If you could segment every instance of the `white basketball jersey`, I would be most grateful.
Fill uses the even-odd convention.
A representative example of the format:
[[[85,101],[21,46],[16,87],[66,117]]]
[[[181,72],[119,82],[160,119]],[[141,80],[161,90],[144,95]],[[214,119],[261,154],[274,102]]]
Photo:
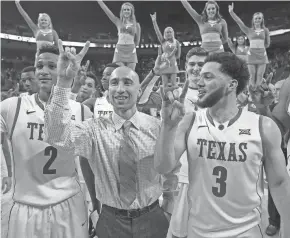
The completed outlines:
[[[13,150],[15,187],[13,197],[15,201],[36,206],[45,206],[55,204],[65,200],[80,192],[80,186],[78,181],[74,155],[64,151],[59,150],[44,142],[44,113],[42,105],[35,93],[34,95],[22,97],[19,113],[11,141]],[[70,100],[70,104],[72,112],[72,119],[81,121],[81,108],[80,104],[74,101]],[[15,113],[9,117],[14,118]],[[11,124],[7,126],[11,129]]]
[[[104,96],[100,98],[96,98],[96,100],[94,108],[94,116],[95,118],[102,117],[109,117],[113,111],[113,106],[107,101],[106,94]]]
[[[22,93],[18,96],[22,97],[29,96],[29,93],[27,92],[23,92],[25,93]]]
[[[196,113],[195,121],[189,134],[187,144],[189,171],[189,189],[188,193],[190,213],[188,227],[188,237],[193,238],[229,238],[238,237],[243,233],[258,225],[260,221],[263,190],[262,158],[263,154],[260,132],[260,123],[259,116],[254,113],[243,110],[240,110],[238,115],[234,119],[230,121],[228,127],[221,130],[213,125],[213,121],[208,114],[208,110],[201,110]]]

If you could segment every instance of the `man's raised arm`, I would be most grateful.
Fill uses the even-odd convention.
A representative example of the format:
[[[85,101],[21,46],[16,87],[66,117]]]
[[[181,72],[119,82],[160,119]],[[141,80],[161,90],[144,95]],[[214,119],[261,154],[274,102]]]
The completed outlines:
[[[188,81],[186,81],[180,96],[177,87],[165,88],[163,89],[161,86],[162,108],[162,123],[160,133],[155,149],[154,161],[155,169],[161,174],[165,174],[171,172],[177,165],[178,160],[186,149],[186,133],[190,126],[194,114],[189,114],[185,115],[184,102],[185,97],[188,87]]]
[[[90,158],[91,156],[92,145],[90,125],[90,120],[83,122],[76,122],[71,120],[72,114],[69,105],[69,95],[71,91],[71,85],[74,78],[78,71],[81,62],[89,47],[89,42],[87,42],[85,46],[78,55],[74,48],[68,48],[64,51],[61,40],[59,40],[59,48],[60,54],[57,65],[57,85],[52,90],[51,97],[44,111],[45,121],[45,140],[50,144],[56,147],[79,156]]]

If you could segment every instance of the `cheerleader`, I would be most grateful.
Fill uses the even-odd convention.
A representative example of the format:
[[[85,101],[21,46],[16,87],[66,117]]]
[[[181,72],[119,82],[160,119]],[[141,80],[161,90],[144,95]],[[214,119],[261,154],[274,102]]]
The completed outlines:
[[[36,40],[37,50],[35,61],[36,63],[36,59],[38,55],[38,51],[42,45],[46,44],[58,46],[58,40],[59,38],[57,32],[53,29],[51,19],[49,15],[45,13],[40,13],[38,19],[38,24],[36,25],[25,11],[20,4],[20,0],[16,0],[15,3],[18,10],[32,31]]]
[[[180,44],[175,38],[174,31],[172,27],[169,27],[165,28],[163,36],[162,35],[158,26],[156,19],[156,12],[152,15],[150,14],[156,34],[161,45],[161,61],[168,65],[168,68],[163,71],[162,74],[162,80],[164,87],[167,87],[168,83],[171,83],[171,85],[176,85],[176,79],[178,71],[177,61],[180,57],[181,53],[181,48]]]
[[[118,41],[115,50],[113,59],[113,63],[115,63],[121,66],[124,65],[131,68],[135,71],[136,63],[138,63],[136,50],[136,46],[140,44],[141,29],[140,24],[136,20],[134,7],[131,3],[127,2],[122,5],[120,13],[120,18],[116,17],[106,5],[103,1],[99,0],[97,2],[112,22],[114,23],[118,30]]]
[[[209,1],[207,2],[203,11],[201,15],[196,12],[186,0],[181,0],[181,2],[187,11],[196,22],[198,24],[202,39],[202,43],[201,47],[209,53],[224,52],[223,44],[227,42],[228,37],[228,33],[227,24],[225,20],[223,20],[219,12],[219,8],[218,4],[214,1]]]
[[[246,61],[247,61],[247,56],[249,48],[250,47],[246,46],[246,38],[243,36],[238,36],[236,41],[234,44],[229,37],[228,39],[228,43],[229,47],[234,54],[240,58]]]
[[[253,15],[252,22],[252,28],[248,28],[242,21],[234,12],[234,4],[229,5],[229,13],[239,26],[242,31],[246,34],[250,42],[250,47],[248,51],[247,60],[249,72],[251,77],[250,81],[250,85],[254,92],[260,84],[261,85],[265,71],[268,60],[266,49],[270,46],[270,36],[268,28],[265,27],[264,22],[264,17],[262,13],[258,12]]]

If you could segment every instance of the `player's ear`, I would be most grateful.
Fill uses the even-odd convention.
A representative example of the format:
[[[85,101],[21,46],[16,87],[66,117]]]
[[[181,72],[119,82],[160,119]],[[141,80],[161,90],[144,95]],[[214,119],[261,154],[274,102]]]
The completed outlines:
[[[138,95],[137,98],[139,99],[140,98],[142,94],[142,91],[141,86],[138,91]]]
[[[230,79],[229,85],[229,89],[233,90],[237,90],[236,89],[238,85],[238,81],[236,79],[232,79],[231,81]]]

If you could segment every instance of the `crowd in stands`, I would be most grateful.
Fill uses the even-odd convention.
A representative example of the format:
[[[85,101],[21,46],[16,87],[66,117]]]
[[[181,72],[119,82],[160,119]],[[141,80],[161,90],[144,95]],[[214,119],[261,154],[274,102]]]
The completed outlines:
[[[278,49],[270,49],[268,53],[270,61],[267,67],[266,71],[265,76],[272,72],[274,74],[273,78],[272,83],[285,79],[289,76],[290,72],[290,49]],[[2,60],[1,69],[1,90],[5,92],[12,88],[16,87],[17,83],[19,83],[19,90],[24,91],[23,83],[20,80],[20,72],[22,68],[29,65],[33,65],[32,59],[23,61],[19,59],[22,63],[22,67],[19,67],[19,70],[16,70],[14,66],[13,61],[8,59]],[[139,75],[142,81],[148,73],[154,66],[155,59],[150,56],[140,55],[139,58],[139,64],[137,64],[136,71]],[[110,58],[106,59],[100,59],[90,59],[90,68],[89,70],[99,77],[101,77],[102,72],[106,64],[110,63]],[[184,69],[185,60],[183,56],[179,61],[180,69]],[[2,93],[2,98],[7,97],[6,93]]]
[[[89,40],[93,43],[101,42],[114,43],[117,41],[117,33],[112,25],[107,22],[93,22],[90,24],[75,24],[72,26],[71,22],[58,22],[58,24],[54,25],[54,29],[58,32],[60,39],[67,41],[75,41],[82,42]],[[20,80],[20,72],[25,66],[33,65],[34,59],[34,55],[23,55],[5,57],[5,54],[2,54],[1,75],[1,90],[5,92],[16,87],[19,82],[19,90],[24,91],[23,83]],[[265,76],[272,72],[274,73],[273,81],[274,83],[288,77],[290,70],[290,54],[289,49],[271,48],[267,50],[270,61],[265,72]],[[200,36],[198,27],[192,27],[192,23],[177,21],[174,20],[175,18],[182,19],[182,17],[170,15],[166,24],[172,25],[175,30],[176,38],[179,42],[188,41],[199,41]],[[267,27],[271,30],[284,29],[290,26],[290,17],[287,11],[287,7],[282,9],[278,6],[265,9],[264,13],[267,18]],[[1,32],[9,34],[32,37],[32,33],[27,24],[6,14],[1,23]],[[137,64],[136,71],[139,75],[142,81],[154,64],[154,58],[151,56],[140,54],[138,56],[139,63]],[[111,57],[104,58],[100,56],[90,59],[90,70],[100,77],[106,64],[111,61]],[[158,43],[156,35],[151,25],[142,24],[142,32],[141,43]],[[229,31],[231,34],[240,32],[236,24],[229,24]],[[184,69],[185,56],[181,55],[179,62],[179,69]],[[243,19],[250,19],[246,11],[239,16]],[[161,24],[162,29],[165,25]],[[6,97],[4,92],[2,96]]]

